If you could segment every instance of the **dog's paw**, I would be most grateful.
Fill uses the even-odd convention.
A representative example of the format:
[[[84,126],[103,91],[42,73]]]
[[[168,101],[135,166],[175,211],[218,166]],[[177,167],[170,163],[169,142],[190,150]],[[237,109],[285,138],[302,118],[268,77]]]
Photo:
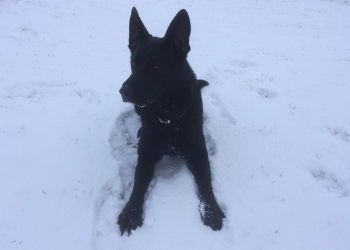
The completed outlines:
[[[119,215],[117,223],[119,224],[121,235],[122,235],[126,232],[127,232],[129,236],[131,234],[131,230],[135,230],[137,227],[141,227],[143,224],[143,212],[142,205],[140,206],[134,206],[127,204],[123,210]]]
[[[205,225],[210,227],[215,231],[221,230],[221,229],[223,225],[223,219],[226,217],[217,203],[211,203],[201,202],[200,205],[200,210],[201,218],[204,224]]]

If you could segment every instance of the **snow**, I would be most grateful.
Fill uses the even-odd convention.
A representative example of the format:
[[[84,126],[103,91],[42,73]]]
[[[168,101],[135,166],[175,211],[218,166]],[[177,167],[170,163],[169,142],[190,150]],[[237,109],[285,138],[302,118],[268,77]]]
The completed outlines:
[[[325,249],[350,250],[350,101],[350,3],[341,0],[247,1],[113,1],[0,0],[0,120],[0,249],[171,249]],[[140,122],[131,105],[123,103],[118,90],[129,74],[128,24],[132,6],[137,8],[151,35],[163,36],[169,23],[180,9],[185,8],[189,13],[192,25],[191,48],[188,59],[198,78],[208,80],[210,85],[202,90],[206,121],[204,125],[212,170],[214,192],[226,215],[223,230],[215,232],[201,223],[199,203],[193,178],[181,158],[164,158],[158,166],[144,205],[145,218],[143,227],[134,231],[130,237],[120,235],[116,222],[131,190],[136,159],[137,132]]]

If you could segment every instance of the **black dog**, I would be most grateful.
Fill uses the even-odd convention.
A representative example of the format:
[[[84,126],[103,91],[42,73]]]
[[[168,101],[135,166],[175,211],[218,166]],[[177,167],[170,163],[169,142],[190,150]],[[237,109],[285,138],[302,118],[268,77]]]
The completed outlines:
[[[205,80],[197,80],[186,59],[187,55],[190,50],[189,39],[191,29],[189,17],[186,10],[179,11],[169,26],[164,38],[154,37],[148,33],[138,14],[137,10],[133,7],[130,19],[129,34],[129,48],[131,52],[131,68],[132,72],[129,78],[124,82],[120,91],[123,101],[133,103],[136,111],[140,116],[142,125],[138,133],[139,138],[138,149],[138,161],[135,173],[134,186],[129,200],[119,216],[118,222],[122,236],[125,231],[130,232],[143,224],[143,209],[144,197],[150,182],[153,177],[155,165],[164,155],[180,155],[185,159],[189,169],[193,174],[198,188],[200,203],[201,218],[204,224],[215,230],[221,230],[223,223],[224,214],[217,203],[212,190],[210,168],[203,130],[203,108],[201,96],[201,88],[209,84]]]

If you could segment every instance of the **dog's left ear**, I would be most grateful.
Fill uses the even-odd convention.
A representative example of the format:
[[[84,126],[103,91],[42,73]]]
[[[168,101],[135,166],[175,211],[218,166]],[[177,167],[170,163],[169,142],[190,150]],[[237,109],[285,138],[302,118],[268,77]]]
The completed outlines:
[[[182,59],[185,59],[187,55],[190,50],[189,40],[191,29],[190,20],[188,14],[186,10],[182,9],[178,13],[174,18],[170,24],[164,37],[165,40],[169,47],[173,52],[176,56]]]

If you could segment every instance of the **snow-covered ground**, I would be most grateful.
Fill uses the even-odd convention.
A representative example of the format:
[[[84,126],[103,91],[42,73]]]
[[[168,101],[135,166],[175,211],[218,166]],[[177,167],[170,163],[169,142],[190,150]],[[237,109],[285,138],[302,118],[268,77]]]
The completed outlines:
[[[0,249],[97,250],[120,249],[230,249],[350,250],[350,7],[349,1],[295,0],[278,1],[268,0],[175,1],[55,0],[1,0],[0,8]],[[130,104],[123,103],[118,90],[129,74],[128,24],[132,6],[136,6],[151,35],[163,36],[169,23],[180,9],[185,8],[190,15],[192,28],[189,62],[199,78],[209,80],[210,86],[202,90],[206,120],[204,124],[213,175],[214,192],[227,217],[221,231],[215,232],[201,223],[194,180],[181,159],[165,159],[160,163],[145,202],[145,222],[129,237],[120,235],[116,220],[129,195],[136,158],[136,132],[140,123]]]

